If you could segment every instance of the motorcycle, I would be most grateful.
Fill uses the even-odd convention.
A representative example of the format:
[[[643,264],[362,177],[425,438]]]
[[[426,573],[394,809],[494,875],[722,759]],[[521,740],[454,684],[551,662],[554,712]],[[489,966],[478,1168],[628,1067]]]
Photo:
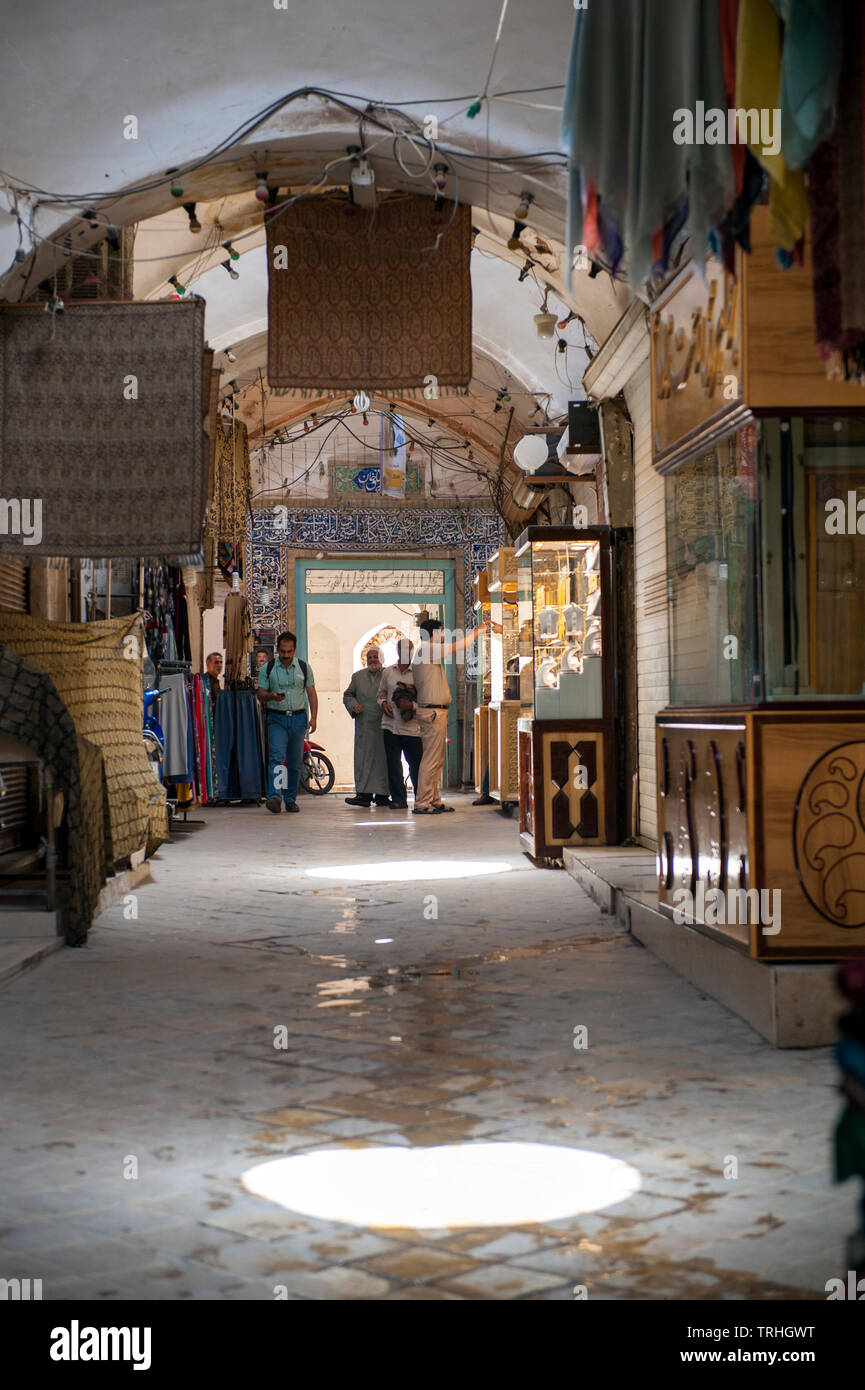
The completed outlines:
[[[324,795],[331,791],[335,781],[335,769],[325,754],[322,745],[305,738],[300,781],[301,788],[306,792],[315,795]]]

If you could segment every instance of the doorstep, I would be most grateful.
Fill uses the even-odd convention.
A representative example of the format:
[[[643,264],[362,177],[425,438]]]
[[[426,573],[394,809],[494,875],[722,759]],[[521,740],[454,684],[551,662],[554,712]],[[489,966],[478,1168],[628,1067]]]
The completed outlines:
[[[834,985],[835,965],[831,963],[757,961],[691,927],[674,923],[657,906],[656,856],[649,850],[619,846],[602,849],[563,849],[565,868],[602,910],[615,915],[629,933],[667,965],[700,990],[734,1012],[777,1048],[829,1046],[837,1040],[836,1019],[844,1004]]]

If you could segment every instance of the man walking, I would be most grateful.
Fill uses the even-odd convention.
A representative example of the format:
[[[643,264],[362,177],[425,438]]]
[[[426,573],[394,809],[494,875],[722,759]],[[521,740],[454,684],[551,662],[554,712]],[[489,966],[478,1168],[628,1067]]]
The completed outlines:
[[[412,668],[413,644],[407,638],[399,641],[397,665],[384,669],[378,693],[378,700],[383,710],[382,727],[390,792],[390,808],[395,809],[407,809],[407,804],[402,759],[404,753],[408,765],[413,789],[416,801],[419,793],[419,769],[423,751],[419,724],[413,703],[417,698]]]
[[[369,808],[374,797],[376,806],[388,806],[388,778],[382,730],[382,708],[377,698],[382,675],[381,653],[377,647],[370,647],[366,653],[366,668],[354,672],[343,697],[345,707],[355,721],[354,738],[354,764],[355,796],[344,799],[348,805]]]
[[[290,632],[279,634],[277,645],[277,658],[264,665],[259,674],[257,695],[266,711],[268,743],[268,786],[267,809],[277,815],[284,799],[286,812],[298,812],[296,798],[299,786],[304,740],[307,730],[307,705],[309,710],[308,733],[312,734],[317,727],[318,699],[311,668],[296,656],[296,635]]]
[[[443,662],[450,659],[475,641],[479,628],[446,646],[437,635],[443,627],[438,619],[427,618],[418,625],[423,635],[420,650],[413,660],[412,670],[417,693],[417,709],[423,752],[419,773],[420,790],[415,800],[414,816],[451,812],[454,808],[442,802],[439,789],[446,750],[448,715],[451,693]]]

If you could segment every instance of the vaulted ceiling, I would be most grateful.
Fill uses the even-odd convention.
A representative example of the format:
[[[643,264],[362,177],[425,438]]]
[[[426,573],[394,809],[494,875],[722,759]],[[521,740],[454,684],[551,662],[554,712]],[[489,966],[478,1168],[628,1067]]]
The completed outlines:
[[[434,7],[398,0],[331,0],[319,7],[279,0],[249,6],[213,0],[206,6],[151,0],[145,5],[119,6],[112,0],[77,0],[75,6],[32,0],[4,16],[0,97],[4,189],[0,189],[0,273],[0,299],[26,298],[70,254],[95,254],[108,226],[136,226],[133,288],[137,299],[171,294],[170,275],[206,299],[208,340],[238,360],[221,359],[224,383],[235,380],[242,392],[239,407],[254,436],[293,422],[315,404],[270,394],[266,387],[266,281],[261,204],[253,197],[258,173],[267,170],[267,185],[294,192],[346,186],[349,146],[366,148],[380,188],[433,194],[428,135],[437,139],[436,160],[447,164],[446,195],[471,204],[478,235],[472,259],[474,374],[469,396],[401,404],[423,430],[429,421],[470,441],[485,469],[499,464],[509,410],[494,411],[497,394],[507,388],[515,413],[508,442],[542,418],[532,413],[539,402],[554,419],[581,390],[583,328],[575,319],[561,334],[569,349],[538,339],[532,320],[549,285],[554,312],[577,311],[597,342],[605,338],[629,302],[627,290],[608,276],[575,272],[572,292],[566,289],[565,213],[566,181],[558,128],[574,10],[562,0],[538,0],[529,8],[509,0],[496,47],[502,0],[438,0]],[[533,197],[518,248],[507,249],[516,208],[524,192]],[[220,268],[226,239],[241,253],[235,281]],[[181,203],[195,201],[202,231],[193,235]],[[467,111],[483,91],[492,62],[487,98],[472,119]],[[522,283],[517,279],[527,260],[534,262]]]

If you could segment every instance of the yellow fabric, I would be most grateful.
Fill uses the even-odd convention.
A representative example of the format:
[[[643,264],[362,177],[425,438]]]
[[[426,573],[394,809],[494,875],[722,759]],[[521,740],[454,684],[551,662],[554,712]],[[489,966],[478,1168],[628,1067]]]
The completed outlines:
[[[736,108],[773,111],[780,107],[781,45],[781,24],[770,0],[740,0],[738,21],[736,67]],[[762,146],[748,142],[751,152],[770,176],[770,235],[779,246],[790,251],[804,233],[807,217],[807,200],[804,171],[790,171],[782,154],[764,154]]]
[[[0,608],[0,641],[36,668],[49,674],[75,725],[76,733],[98,747],[103,755],[108,803],[108,860],[109,868],[146,846],[149,855],[167,838],[167,815],[164,789],[156,779],[142,741],[142,661],[145,648],[141,614],[93,623],[56,623]]]

